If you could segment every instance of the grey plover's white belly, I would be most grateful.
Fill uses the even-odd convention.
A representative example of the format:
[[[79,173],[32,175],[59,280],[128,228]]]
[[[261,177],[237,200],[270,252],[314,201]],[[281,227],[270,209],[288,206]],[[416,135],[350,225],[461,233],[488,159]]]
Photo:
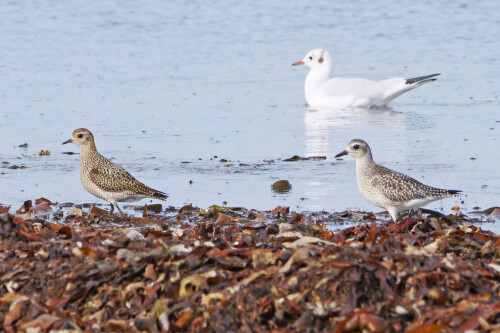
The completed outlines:
[[[403,204],[401,204],[401,207],[406,210],[414,209],[422,207],[434,201],[440,200],[440,198],[427,197],[429,198],[414,199],[407,201]]]

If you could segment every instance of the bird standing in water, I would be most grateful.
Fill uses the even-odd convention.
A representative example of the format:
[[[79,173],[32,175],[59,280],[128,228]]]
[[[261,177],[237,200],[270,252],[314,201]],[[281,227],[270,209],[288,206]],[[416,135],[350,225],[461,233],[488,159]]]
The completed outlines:
[[[85,189],[90,193],[110,203],[111,207],[110,213],[113,213],[115,205],[122,216],[124,214],[116,202],[136,201],[146,197],[167,201],[168,194],[151,188],[135,179],[133,176],[122,167],[112,162],[100,154],[96,148],[93,134],[87,129],[81,128],[73,131],[71,139],[67,140],[62,144],[73,143],[79,145],[80,155],[80,175],[81,181]]]
[[[396,222],[398,215],[401,211],[423,207],[429,203],[438,200],[449,197],[458,197],[461,191],[441,189],[425,185],[414,179],[408,176],[381,166],[374,162],[369,145],[364,140],[354,139],[348,143],[347,149],[335,156],[337,158],[345,155],[349,155],[354,157],[356,161],[356,174],[358,186],[361,193],[366,200],[375,205],[386,209],[389,213],[394,221]]]
[[[337,108],[364,107],[371,107],[384,106],[395,98],[406,92],[431,81],[435,81],[434,77],[441,74],[434,74],[408,79],[400,78],[393,78],[381,81],[374,81],[366,79],[356,78],[346,78],[332,77],[333,63],[329,52],[321,49],[313,49],[303,59],[291,65],[304,65],[310,68],[305,81],[305,95],[308,106],[324,108],[326,107]]]

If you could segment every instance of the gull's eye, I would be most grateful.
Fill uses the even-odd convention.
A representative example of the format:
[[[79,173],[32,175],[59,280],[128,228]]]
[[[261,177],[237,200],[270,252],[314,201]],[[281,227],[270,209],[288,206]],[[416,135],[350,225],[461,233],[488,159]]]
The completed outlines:
[[[359,150],[360,146],[359,144],[355,144],[353,147],[353,149],[357,150],[358,148]]]
[[[81,133],[77,135],[79,139],[80,138],[83,138],[83,133],[82,135]]]
[[[309,59],[312,60],[314,58],[311,56],[309,56]]]

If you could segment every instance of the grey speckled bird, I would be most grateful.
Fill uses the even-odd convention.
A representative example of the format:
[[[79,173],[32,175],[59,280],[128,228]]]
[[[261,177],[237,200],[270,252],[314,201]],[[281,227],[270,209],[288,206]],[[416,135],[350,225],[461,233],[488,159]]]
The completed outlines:
[[[424,206],[431,202],[449,197],[458,197],[461,191],[441,189],[428,186],[406,175],[389,169],[379,165],[374,162],[369,145],[364,140],[354,139],[348,143],[347,149],[334,157],[340,157],[346,155],[352,155],[356,160],[356,173],[359,190],[366,200],[375,205],[386,209],[389,213],[394,221],[396,221],[399,213],[404,210],[419,208]]]
[[[95,146],[93,134],[87,129],[82,128],[74,130],[71,138],[62,144],[73,143],[78,144],[80,151],[80,175],[81,181],[85,189],[91,194],[107,201],[111,204],[111,213],[113,213],[115,206],[122,215],[122,210],[118,207],[117,202],[132,201],[136,201],[146,197],[154,198],[165,201],[168,196],[167,194],[149,187],[135,179],[133,176],[122,167],[116,164],[99,154]]]

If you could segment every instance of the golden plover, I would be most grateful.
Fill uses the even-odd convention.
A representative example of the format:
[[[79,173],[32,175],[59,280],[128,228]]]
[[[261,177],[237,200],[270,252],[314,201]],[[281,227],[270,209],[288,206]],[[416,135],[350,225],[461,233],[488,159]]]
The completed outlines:
[[[82,128],[73,131],[71,139],[67,140],[62,144],[73,143],[79,145],[80,155],[80,175],[81,181],[85,189],[91,194],[107,201],[111,204],[111,209],[110,213],[113,213],[115,206],[122,215],[123,213],[116,202],[135,201],[147,197],[153,198],[165,201],[168,196],[166,193],[153,189],[138,181],[128,172],[122,167],[112,162],[100,154],[96,148],[93,135],[89,130]]]
[[[375,205],[386,209],[389,213],[394,221],[396,221],[399,213],[404,210],[419,208],[426,205],[431,202],[448,197],[458,197],[461,191],[441,189],[428,186],[406,175],[391,170],[375,163],[369,146],[364,140],[354,139],[348,143],[347,149],[334,157],[340,157],[346,155],[350,155],[354,157],[356,161],[356,172],[358,187],[361,193],[367,201]]]

